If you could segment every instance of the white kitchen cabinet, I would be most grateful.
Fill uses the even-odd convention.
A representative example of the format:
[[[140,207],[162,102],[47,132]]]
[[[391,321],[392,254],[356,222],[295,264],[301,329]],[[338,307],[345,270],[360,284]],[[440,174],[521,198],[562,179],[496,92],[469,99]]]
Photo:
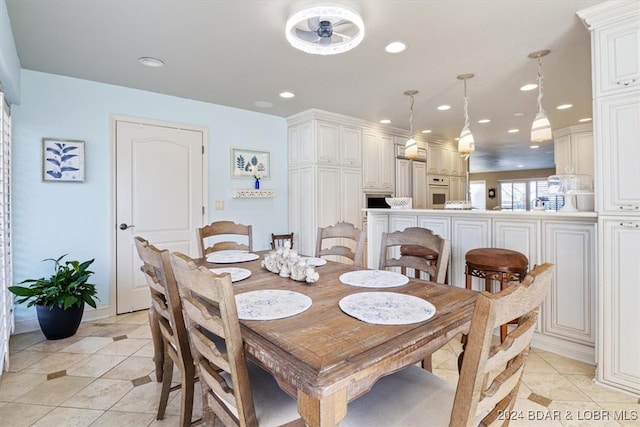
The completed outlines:
[[[640,393],[640,350],[638,330],[640,323],[640,287],[637,280],[640,275],[640,263],[637,258],[640,253],[640,217],[632,216],[603,220],[600,233],[604,246],[602,254],[599,323],[600,323],[597,379],[602,383],[621,388],[636,394]]]
[[[556,168],[556,174],[565,174],[566,167],[572,166],[575,174],[587,174],[594,178],[594,156],[593,135],[592,124],[573,126],[554,131],[554,156]]]
[[[395,197],[411,197],[411,176],[412,170],[411,165],[411,161],[406,159],[396,159],[396,180]]]
[[[450,176],[449,181],[449,200],[458,201],[467,200],[467,189],[468,191],[467,181],[465,177],[454,176]]]
[[[491,247],[491,218],[486,217],[482,218],[460,217],[455,216],[451,220],[452,236],[451,240],[452,254],[451,273],[449,283],[459,286],[464,287],[466,282],[465,277],[465,254],[471,249]],[[484,281],[477,278],[473,278],[472,285],[473,289],[480,290],[484,290]]]
[[[393,140],[393,136],[374,129],[363,129],[363,189],[368,191],[373,190],[394,193],[395,179],[395,160]]]
[[[540,221],[536,220],[523,220],[495,218],[492,223],[493,237],[492,247],[514,250],[524,254],[529,259],[529,269],[532,269],[535,265],[547,262],[540,257],[539,237],[540,229]]]
[[[596,317],[595,288],[596,272],[595,267],[596,229],[595,224],[568,223],[564,221],[543,221],[544,245],[541,262],[549,262],[554,264],[552,284],[543,306],[543,333],[548,336],[553,336],[588,346],[594,346],[596,331],[595,323]]]
[[[313,161],[312,138],[312,131],[313,125],[311,121],[308,121],[288,127],[288,164],[289,168],[297,168],[303,162],[308,163]]]
[[[637,283],[640,272],[638,257],[640,250],[640,172],[638,165],[640,148],[640,1],[615,2],[607,1],[577,13],[591,31],[592,53],[592,76],[594,83],[594,131],[596,186],[596,207],[598,214],[598,305],[597,365],[596,378],[598,382],[640,395],[640,337],[637,326],[640,322],[640,288]]]
[[[317,162],[333,164],[354,167],[358,167],[362,166],[362,134],[360,129],[318,120],[316,124],[317,128]]]
[[[356,167],[362,167],[362,161],[363,151],[362,142],[362,131],[360,128],[342,125],[340,129],[341,145],[340,143],[341,153],[341,163],[343,166]]]
[[[458,151],[451,150],[450,155],[450,176],[459,176],[463,177],[466,176],[467,168],[467,163],[462,155]]]
[[[596,146],[599,164],[597,178],[598,210],[600,214],[623,214],[631,212],[640,213],[640,168],[637,163],[640,158],[640,88],[633,92],[598,99],[596,105],[596,114],[599,126],[597,136],[599,142]]]
[[[450,175],[451,159],[451,152],[450,147],[436,143],[429,143],[428,146],[427,162],[428,174]]]
[[[423,209],[427,208],[427,193],[426,170],[426,163],[413,161],[411,170],[412,176],[412,190],[411,197],[413,198],[412,203],[412,207],[415,209]]]

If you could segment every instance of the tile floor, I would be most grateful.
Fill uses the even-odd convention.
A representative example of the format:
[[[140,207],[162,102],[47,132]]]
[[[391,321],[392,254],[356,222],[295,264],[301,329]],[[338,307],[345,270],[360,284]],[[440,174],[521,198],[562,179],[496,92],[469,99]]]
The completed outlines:
[[[161,384],[155,382],[152,344],[145,311],[84,323],[75,336],[63,340],[47,341],[39,331],[11,336],[9,370],[0,377],[0,425],[4,427],[35,426],[177,426],[180,400],[177,393],[171,396],[164,421],[155,419]],[[593,384],[594,366],[579,362],[537,349],[532,349],[525,371],[511,426],[640,426],[640,400],[636,397]],[[435,373],[453,382],[457,381],[457,355],[460,350],[459,340],[454,340],[433,355],[433,364]],[[193,418],[200,416],[201,409],[197,401]]]

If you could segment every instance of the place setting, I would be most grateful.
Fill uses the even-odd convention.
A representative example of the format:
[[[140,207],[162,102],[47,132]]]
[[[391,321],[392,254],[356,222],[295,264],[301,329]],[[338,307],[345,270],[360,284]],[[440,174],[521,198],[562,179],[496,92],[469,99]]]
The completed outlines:
[[[231,282],[237,282],[245,279],[251,276],[252,272],[248,269],[235,267],[225,267],[221,268],[209,268],[210,271],[216,274],[220,274],[229,273],[231,277]]]
[[[259,255],[248,251],[240,250],[225,250],[221,251],[218,251],[211,253],[206,256],[206,261],[210,263],[222,264],[233,263],[238,263],[251,261],[259,259]]]
[[[355,271],[351,271],[340,275],[339,279],[341,283],[352,286],[370,288],[387,288],[403,286],[409,282],[409,279],[405,276],[397,272],[382,270],[359,270]]]
[[[311,298],[301,293],[287,290],[267,289],[236,294],[235,298],[239,320],[275,320],[290,317],[301,313],[307,310],[312,304]]]
[[[403,325],[417,323],[425,321],[434,316],[436,312],[435,306],[431,303],[425,300],[415,296],[405,294],[390,292],[362,292],[349,295],[343,298],[339,302],[339,306],[342,311],[350,316],[367,323],[383,325]]]

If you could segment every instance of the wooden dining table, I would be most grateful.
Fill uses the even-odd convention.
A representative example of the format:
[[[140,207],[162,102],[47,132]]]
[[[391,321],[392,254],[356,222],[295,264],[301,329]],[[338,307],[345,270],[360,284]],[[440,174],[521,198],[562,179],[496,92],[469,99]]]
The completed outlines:
[[[378,379],[425,359],[460,333],[467,333],[477,293],[463,288],[412,279],[406,284],[398,287],[373,289],[343,284],[338,278],[344,273],[363,269],[331,261],[316,268],[320,278],[316,283],[309,284],[282,277],[263,268],[261,262],[264,251],[258,260],[233,264],[214,264],[199,260],[200,264],[212,268],[235,267],[250,269],[251,276],[233,284],[236,294],[263,289],[278,289],[299,292],[311,298],[313,304],[306,311],[293,316],[275,320],[240,320],[246,355],[272,374],[282,389],[298,400],[298,412],[308,426],[336,426],[346,416],[348,403],[367,392]],[[367,291],[393,292],[411,295],[427,300],[436,307],[436,314],[425,322],[402,325],[383,325],[367,323],[345,314],[339,307],[339,301],[348,295]]]

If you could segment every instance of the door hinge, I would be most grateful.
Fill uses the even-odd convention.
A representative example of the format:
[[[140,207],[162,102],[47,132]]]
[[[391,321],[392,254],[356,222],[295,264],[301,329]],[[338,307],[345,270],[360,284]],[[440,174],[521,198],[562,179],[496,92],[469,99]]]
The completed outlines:
[[[206,207],[202,206],[202,215],[205,215],[205,208]]]
[[[202,154],[206,153],[205,152],[205,148],[203,144],[202,149]]]

